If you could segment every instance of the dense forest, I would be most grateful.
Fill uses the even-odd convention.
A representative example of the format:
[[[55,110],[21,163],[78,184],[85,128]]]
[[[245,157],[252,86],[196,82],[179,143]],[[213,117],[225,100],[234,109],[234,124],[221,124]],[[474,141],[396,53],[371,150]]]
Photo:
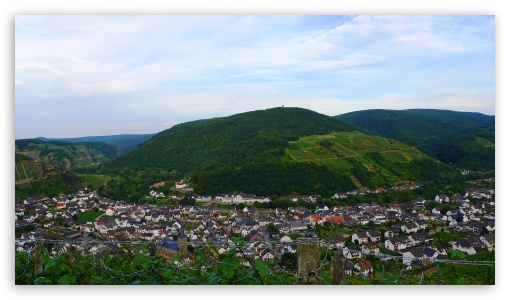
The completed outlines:
[[[78,176],[71,172],[65,171],[50,175],[49,174],[46,178],[37,180],[24,184],[19,184],[15,186],[15,194],[17,199],[25,199],[31,197],[40,197],[44,196],[53,197],[63,194],[67,195],[68,194],[74,193],[79,189],[84,187],[81,180]]]
[[[266,196],[297,194],[320,194],[328,198],[335,193],[363,187],[375,188],[392,186],[400,181],[421,181],[435,187],[460,183],[462,179],[459,170],[426,156],[413,146],[393,140],[379,138],[355,132],[355,127],[327,116],[309,110],[297,108],[274,108],[234,115],[229,117],[195,121],[177,125],[158,134],[132,151],[114,160],[102,164],[96,172],[112,175],[112,179],[100,192],[105,196],[122,199],[132,198],[139,199],[149,192],[148,186],[156,182],[189,179],[198,194],[215,195],[219,193],[240,192]],[[306,155],[311,159],[301,160],[295,158],[310,139],[322,152],[314,153],[311,149]],[[336,158],[321,159],[321,155],[327,152]],[[351,138],[349,149],[346,141]]]
[[[332,192],[335,188],[331,182],[336,182],[337,188],[350,188],[355,187],[347,175],[311,164],[285,164],[280,160],[285,154],[285,148],[289,146],[289,141],[296,140],[301,136],[324,134],[337,131],[352,131],[353,127],[345,123],[309,110],[297,108],[275,108],[233,115],[229,117],[195,121],[178,125],[159,133],[150,140],[123,156],[104,164],[99,171],[120,176],[131,171],[140,174],[140,183],[149,184],[163,180],[180,179],[181,176],[190,177],[196,186],[198,192],[211,193],[227,192],[232,189],[249,193],[265,194],[296,192],[316,193],[327,190]],[[112,190],[121,191],[120,187],[109,183],[110,194]],[[119,181],[126,182],[132,181],[125,178]],[[164,178],[162,174],[174,176]]]
[[[494,170],[495,166],[495,116],[489,116],[478,113],[458,112],[445,110],[423,109],[395,110],[386,110],[376,109],[348,113],[337,116],[335,118],[349,123],[368,133],[394,139],[414,145],[420,149],[447,164],[453,164],[460,168],[466,168],[479,171]]]
[[[126,153],[153,137],[156,134],[124,134],[120,135],[96,136],[79,137],[75,138],[52,138],[38,137],[38,139],[45,141],[49,141],[53,142],[57,140],[71,143],[82,144],[88,142],[100,142],[108,144],[116,147],[122,151],[122,153]]]

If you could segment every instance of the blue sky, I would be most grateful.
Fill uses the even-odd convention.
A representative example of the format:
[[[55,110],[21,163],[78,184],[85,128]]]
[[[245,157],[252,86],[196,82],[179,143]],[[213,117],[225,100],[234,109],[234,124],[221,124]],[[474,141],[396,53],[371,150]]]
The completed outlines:
[[[217,15],[16,15],[14,29],[15,138],[48,137],[70,137],[132,133],[156,133],[179,123],[199,119],[228,116],[236,113],[284,105],[310,109],[331,116],[358,110],[380,109],[434,108],[495,114],[495,17],[488,15]]]

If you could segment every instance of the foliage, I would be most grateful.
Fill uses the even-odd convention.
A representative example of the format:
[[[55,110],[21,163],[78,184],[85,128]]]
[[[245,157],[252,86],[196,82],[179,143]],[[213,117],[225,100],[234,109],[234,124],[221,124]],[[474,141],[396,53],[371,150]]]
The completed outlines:
[[[186,194],[184,198],[180,201],[180,204],[183,206],[192,206],[196,205],[196,199],[191,196],[193,195],[189,194]]]
[[[279,234],[279,232],[278,228],[275,224],[271,222],[271,223],[268,224],[267,229],[268,233],[271,234]]]
[[[91,190],[96,190],[101,187],[109,180],[109,176],[105,175],[93,174],[77,174],[77,176],[81,178],[83,181],[84,186],[89,186],[93,189]]]
[[[70,172],[61,172],[61,173],[50,175],[46,178],[22,184],[17,184],[15,187],[15,195],[17,199],[23,199],[35,196],[46,196],[53,197],[62,194],[71,194],[83,187],[83,181],[77,176]]]
[[[336,131],[350,131],[352,127],[343,122],[308,110],[296,108],[274,108],[266,110],[248,112],[227,117],[196,121],[177,125],[156,135],[151,139],[130,152],[105,164],[99,171],[120,177],[129,182],[126,173],[143,171],[143,175],[137,179],[135,185],[141,183],[146,184],[180,178],[164,178],[158,175],[162,172],[185,177],[191,177],[191,181],[196,184],[195,190],[199,193],[214,194],[237,190],[261,195],[287,193],[295,191],[297,185],[304,192],[318,192],[322,190],[333,190],[340,187],[353,186],[349,176],[305,164],[294,166],[282,163],[282,159],[285,155],[285,149],[290,141],[297,140],[299,136],[314,134],[324,134]],[[305,171],[304,177],[320,170],[319,178],[299,178],[295,173],[289,182],[276,182],[290,172]],[[334,189],[329,183],[325,188],[323,181],[334,181],[336,179],[339,183]],[[120,198],[126,198],[128,193],[124,191]],[[268,171],[268,178],[264,176]],[[305,180],[305,185],[301,184]]]
[[[297,265],[298,261],[297,257],[297,253],[287,252],[285,252],[282,256],[280,261],[278,264],[282,267],[291,270],[296,271],[297,269]]]
[[[74,143],[79,144],[86,142],[100,142],[108,144],[116,147],[120,149],[122,153],[126,153],[130,151],[140,144],[145,142],[154,136],[154,134],[124,134],[120,135],[94,136],[71,138],[49,139],[39,138],[48,141],[52,141],[56,140]]]
[[[476,113],[458,112],[443,110],[421,109],[397,110],[385,110],[377,109],[373,110],[358,111],[337,116],[335,118],[352,124],[369,133],[406,142],[415,145],[423,151],[432,155],[447,164],[452,163],[459,167],[485,171],[495,169],[495,117]]]
[[[214,285],[295,284],[296,280],[295,274],[280,271],[273,261],[264,262],[259,259],[246,259],[237,257],[239,250],[235,247],[226,253],[219,255],[215,249],[206,247],[194,249],[193,254],[193,259],[185,263],[178,257],[170,261],[161,256],[156,255],[148,246],[138,246],[124,245],[116,246],[94,256],[88,255],[81,255],[71,248],[55,257],[51,255],[51,251],[60,251],[59,246],[40,247],[31,254],[24,252],[17,252],[15,260],[15,283],[23,285],[121,285],[125,284],[174,285],[192,284],[197,285]],[[34,273],[36,260],[43,266],[39,275]],[[246,265],[243,261],[250,262]]]
[[[122,152],[114,146],[105,143],[97,142],[83,142],[78,144],[57,140],[49,140],[45,141],[38,139],[22,139],[15,142],[16,153],[25,155],[49,164],[58,169],[63,170],[69,170],[90,169],[90,167],[109,160],[119,156]]]
[[[20,285],[125,285],[129,284],[166,285],[292,285],[297,284],[297,254],[288,252],[283,254],[280,260],[265,261],[245,256],[242,251],[244,243],[233,237],[234,247],[220,255],[215,247],[188,247],[190,257],[175,257],[170,259],[158,255],[153,244],[114,244],[94,255],[83,253],[74,246],[63,248],[63,244],[45,243],[37,243],[36,248],[30,252],[15,252],[15,284]],[[374,256],[366,257],[373,265],[375,275],[367,277],[356,275],[344,275],[342,284],[352,285],[383,284],[445,284],[449,285],[468,284],[494,284],[495,276],[494,264],[495,252],[484,252],[479,254],[467,256],[463,254],[458,257],[459,263],[451,262],[441,262],[430,264],[415,264],[411,270],[403,270],[404,266],[401,259],[382,261]],[[322,264],[320,275],[322,284],[331,284],[330,263],[332,253],[323,246],[320,253]],[[382,249],[383,253],[400,255],[401,254]],[[462,264],[469,261],[472,264]]]

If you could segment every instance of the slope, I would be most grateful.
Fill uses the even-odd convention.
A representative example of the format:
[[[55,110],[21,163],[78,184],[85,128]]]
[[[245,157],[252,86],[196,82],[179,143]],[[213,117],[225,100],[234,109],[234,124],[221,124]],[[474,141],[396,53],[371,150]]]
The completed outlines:
[[[15,153],[31,158],[35,162],[39,162],[48,168],[55,168],[68,171],[99,164],[119,156],[121,153],[119,149],[105,143],[94,142],[80,143],[80,144],[61,141],[44,141],[37,139],[23,139],[15,141]]]
[[[481,170],[495,169],[495,117],[478,113],[458,112],[445,110],[423,109],[397,110],[381,110],[377,109],[353,112],[337,116],[335,118],[349,123],[368,133],[402,141],[416,146],[425,152],[448,164],[452,163],[460,168],[467,168]]]
[[[353,130],[352,126],[324,115],[309,110],[298,108],[279,108],[240,113],[229,117],[202,120],[181,124],[159,133],[150,140],[125,155],[104,164],[102,172],[117,175],[126,174],[124,182],[118,183],[125,189],[125,185],[138,186],[133,180],[141,171],[145,172],[138,180],[150,183],[168,179],[160,175],[169,173],[192,178],[197,192],[213,194],[235,190],[266,195],[283,194],[293,192],[307,193],[333,190],[335,182],[341,187],[348,188],[355,187],[347,175],[333,173],[330,169],[307,163],[288,163],[281,160],[290,141],[296,140],[301,136]],[[108,182],[108,189],[115,189],[115,181]]]
[[[228,161],[231,166],[236,167],[239,163],[249,161],[251,155],[261,156],[260,151],[270,151],[277,147],[286,146],[288,141],[297,139],[300,135],[323,134],[335,131],[352,131],[353,127],[345,123],[317,113],[312,111],[299,108],[275,108],[271,109],[248,112],[227,117],[195,121],[181,124],[159,133],[150,140],[132,151],[104,165],[107,170],[120,170],[127,167],[132,169],[139,170],[156,167],[169,170],[176,169],[182,172],[186,172],[210,165],[220,160]],[[266,155],[268,159],[272,155]]]
[[[120,149],[122,153],[126,153],[130,151],[140,144],[141,144],[153,137],[156,134],[124,134],[120,135],[94,136],[79,137],[75,138],[52,138],[38,137],[38,139],[45,141],[52,141],[56,140],[74,143],[95,142],[102,142],[116,147]]]
[[[344,173],[352,174],[356,183],[361,187],[368,187],[372,188],[392,186],[400,182],[418,179],[415,173],[411,174],[409,167],[411,161],[429,159],[426,155],[414,147],[404,143],[389,139],[365,134],[357,131],[352,132],[341,132],[324,135],[316,135],[303,137],[296,141],[292,141],[286,151],[289,160],[300,162],[313,162]],[[431,160],[432,165],[439,163]]]

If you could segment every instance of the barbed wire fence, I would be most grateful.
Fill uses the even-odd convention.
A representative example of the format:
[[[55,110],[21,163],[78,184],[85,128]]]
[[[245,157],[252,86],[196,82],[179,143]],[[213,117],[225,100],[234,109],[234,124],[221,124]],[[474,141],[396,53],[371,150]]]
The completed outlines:
[[[350,249],[323,242],[316,238],[299,238],[294,241],[286,243],[271,241],[248,242],[244,241],[215,242],[193,241],[180,242],[179,247],[186,247],[185,252],[167,254],[161,251],[161,245],[153,241],[83,240],[37,240],[15,239],[15,283],[29,285],[42,284],[118,285],[123,284],[179,285],[282,285],[305,284],[338,285],[363,284],[396,285],[486,284],[495,284],[495,267],[494,252],[488,252],[474,260],[408,258],[400,255],[391,255]],[[281,248],[296,249],[297,262],[287,261],[277,254]]]

